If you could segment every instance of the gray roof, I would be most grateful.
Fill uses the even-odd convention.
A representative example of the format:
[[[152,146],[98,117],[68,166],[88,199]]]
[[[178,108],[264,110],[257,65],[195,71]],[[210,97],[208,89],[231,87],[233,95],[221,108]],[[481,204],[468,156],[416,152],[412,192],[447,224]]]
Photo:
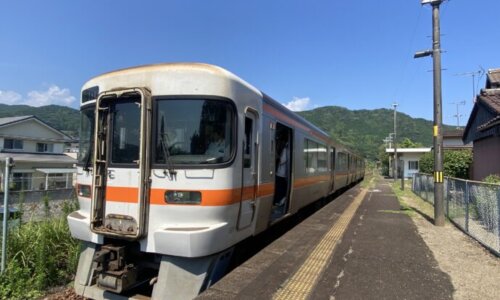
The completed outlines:
[[[34,117],[33,115],[27,115],[29,116],[24,116],[8,117],[0,118],[0,126],[5,125],[16,122],[20,121]]]
[[[57,132],[65,137],[66,140],[75,140],[74,138],[50,125],[44,121],[37,117],[33,115],[26,115],[28,116],[24,116],[10,117],[0,118],[0,127],[22,121],[32,119],[36,120],[48,127],[52,130]]]
[[[77,160],[70,157],[64,154],[44,154],[22,153],[12,153],[0,152],[0,161],[5,161],[5,158],[10,157],[14,158],[14,162],[27,162],[48,163],[72,164],[76,164]]]

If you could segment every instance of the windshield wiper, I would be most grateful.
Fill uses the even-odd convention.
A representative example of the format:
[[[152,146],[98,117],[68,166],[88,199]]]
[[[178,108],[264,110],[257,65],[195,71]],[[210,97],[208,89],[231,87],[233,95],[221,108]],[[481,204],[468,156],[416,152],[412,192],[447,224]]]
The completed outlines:
[[[85,158],[85,163],[83,169],[84,171],[89,172],[90,170],[91,161],[93,145],[93,141],[92,141],[89,146],[88,151]]]

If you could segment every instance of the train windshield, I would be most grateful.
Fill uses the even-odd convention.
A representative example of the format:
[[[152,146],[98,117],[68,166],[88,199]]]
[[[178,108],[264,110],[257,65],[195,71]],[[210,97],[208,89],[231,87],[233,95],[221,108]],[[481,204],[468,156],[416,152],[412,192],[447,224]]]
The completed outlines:
[[[192,165],[220,164],[230,160],[234,151],[233,140],[235,115],[233,106],[230,102],[221,100],[185,99],[166,99],[157,101],[156,117],[155,158],[155,164]]]
[[[93,143],[92,142],[94,133],[95,117],[94,106],[82,108],[80,115],[80,140],[78,158],[78,163],[82,164],[88,168],[91,164]]]

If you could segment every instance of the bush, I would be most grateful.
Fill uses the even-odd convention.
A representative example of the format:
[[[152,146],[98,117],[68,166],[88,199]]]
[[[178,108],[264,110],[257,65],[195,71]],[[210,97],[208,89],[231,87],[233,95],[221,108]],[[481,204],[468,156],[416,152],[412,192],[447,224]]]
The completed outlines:
[[[80,243],[71,237],[66,217],[65,216],[37,222],[30,222],[22,225],[8,233],[7,264],[5,272],[0,275],[0,299],[33,299],[41,296],[47,288],[68,283],[76,271],[77,266]],[[77,205],[73,200],[67,204],[69,210]]]
[[[495,174],[490,174],[481,181],[483,181],[487,183],[498,184],[500,184],[500,176]]]
[[[457,178],[468,179],[469,168],[472,162],[472,152],[469,150],[451,150],[444,152],[443,163],[443,168],[444,176],[454,177]],[[434,152],[430,152],[423,155],[420,160],[419,165],[419,171],[423,173],[432,174],[434,171]]]

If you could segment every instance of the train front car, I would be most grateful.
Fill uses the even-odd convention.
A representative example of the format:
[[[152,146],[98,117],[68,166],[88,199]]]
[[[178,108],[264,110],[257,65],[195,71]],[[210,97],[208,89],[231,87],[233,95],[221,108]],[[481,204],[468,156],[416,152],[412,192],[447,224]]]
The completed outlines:
[[[115,294],[128,294],[139,286],[150,286],[152,299],[181,299],[192,298],[222,275],[234,244],[252,234],[255,222],[255,202],[257,195],[257,130],[262,94],[232,74],[218,67],[200,64],[164,64],[125,69],[101,75],[87,82],[82,90],[80,148],[77,181],[77,189],[80,209],[67,216],[72,235],[84,242],[75,279],[76,293],[95,299],[103,299]]]

